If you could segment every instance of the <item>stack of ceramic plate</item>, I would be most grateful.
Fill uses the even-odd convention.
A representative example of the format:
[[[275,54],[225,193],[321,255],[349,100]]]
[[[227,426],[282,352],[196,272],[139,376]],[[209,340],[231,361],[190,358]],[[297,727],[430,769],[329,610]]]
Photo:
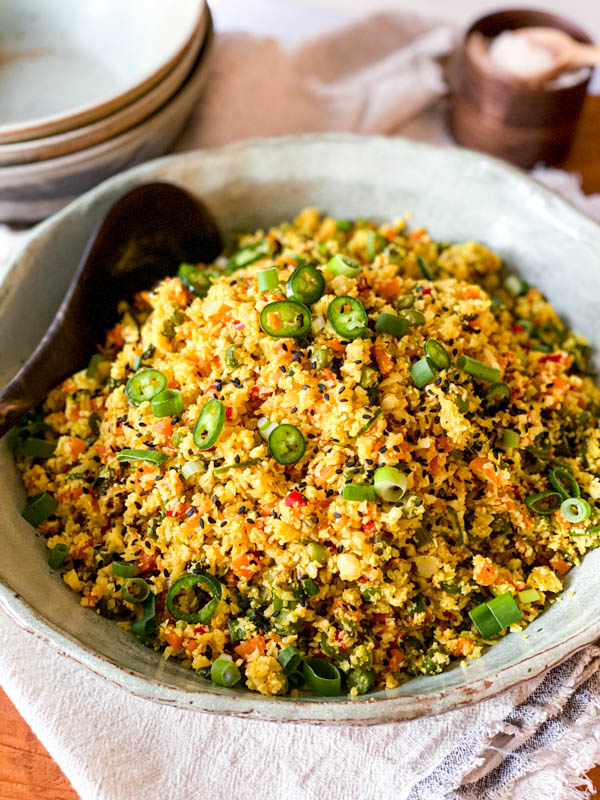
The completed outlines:
[[[30,222],[42,219],[108,176],[147,159],[163,154],[171,145],[193,109],[206,78],[206,57],[212,41],[212,24],[206,0],[109,0],[98,2],[70,0],[2,0],[0,7],[0,220],[12,222]]]

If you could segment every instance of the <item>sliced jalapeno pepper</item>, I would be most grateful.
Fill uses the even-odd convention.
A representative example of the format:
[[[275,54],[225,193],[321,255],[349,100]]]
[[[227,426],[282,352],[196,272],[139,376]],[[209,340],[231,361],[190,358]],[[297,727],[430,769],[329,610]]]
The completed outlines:
[[[229,259],[225,268],[225,274],[231,274],[237,270],[247,266],[269,255],[272,251],[272,247],[270,243],[267,239],[262,239],[243,248],[236,253]]]
[[[325,291],[325,280],[320,270],[313,266],[306,264],[302,264],[296,268],[286,283],[286,288],[287,296],[291,299],[306,305],[310,305],[318,301]]]
[[[286,300],[269,303],[263,309],[260,316],[260,324],[263,331],[273,338],[299,338],[303,336],[310,330],[312,319],[309,309],[303,304],[295,300]]]
[[[210,620],[216,611],[222,596],[222,587],[220,583],[214,576],[207,574],[186,573],[177,579],[169,589],[166,599],[166,607],[170,614],[175,618],[194,624],[202,624]],[[212,595],[211,600],[202,607],[199,611],[188,613],[181,610],[176,603],[177,594],[192,587],[198,587],[206,590]]]
[[[271,433],[268,440],[268,444],[270,452],[274,459],[279,463],[283,465],[292,465],[302,458],[306,448],[306,441],[299,429],[292,425],[288,424],[284,424],[276,427]]]
[[[145,369],[128,379],[126,387],[126,393],[133,404],[138,405],[144,401],[150,400],[156,395],[163,391],[167,388],[167,378],[163,373],[155,369]]]
[[[188,290],[200,298],[204,298],[217,275],[214,271],[205,270],[189,263],[182,263],[178,270],[177,275]]]
[[[210,448],[214,445],[223,429],[225,418],[225,406],[220,400],[213,398],[204,405],[199,415],[194,428],[193,435],[194,442],[202,451]]]
[[[367,330],[368,322],[367,314],[365,308],[359,300],[350,296],[341,296],[335,298],[330,304],[327,312],[329,321],[336,333],[343,338],[350,340],[363,337]]]

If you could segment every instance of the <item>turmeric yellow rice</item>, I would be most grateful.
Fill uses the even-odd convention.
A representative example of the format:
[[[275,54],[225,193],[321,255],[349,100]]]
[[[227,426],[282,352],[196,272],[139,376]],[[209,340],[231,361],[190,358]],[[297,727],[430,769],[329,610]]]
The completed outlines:
[[[27,416],[13,434],[14,451],[30,499],[22,513],[48,541],[49,561],[84,606],[112,619],[147,645],[222,686],[243,686],[266,695],[306,692],[355,695],[395,687],[412,676],[436,674],[458,661],[475,658],[509,631],[520,631],[560,594],[566,575],[600,539],[600,394],[588,371],[586,341],[568,331],[542,293],[502,271],[500,258],[482,244],[434,242],[422,227],[410,230],[403,219],[386,224],[335,219],[307,208],[291,223],[239,237],[234,255],[210,265],[183,265],[180,272],[119,306],[120,319],[88,366],[51,391],[41,411]]]

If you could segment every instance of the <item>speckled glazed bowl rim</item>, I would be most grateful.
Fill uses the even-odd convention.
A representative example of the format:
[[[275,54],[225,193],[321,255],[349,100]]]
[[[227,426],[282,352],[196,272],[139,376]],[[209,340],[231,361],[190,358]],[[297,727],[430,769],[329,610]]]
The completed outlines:
[[[436,694],[418,691],[422,678],[405,684],[391,696],[386,691],[358,699],[340,698],[325,701],[319,698],[269,698],[252,693],[227,690],[220,695],[205,691],[199,681],[198,691],[190,691],[121,666],[94,651],[43,617],[9,586],[0,579],[0,604],[21,627],[43,640],[56,650],[88,668],[99,676],[137,696],[179,708],[251,718],[302,723],[367,725],[410,719],[448,711],[483,700],[541,674],[600,636],[600,616],[581,624],[575,633],[546,647],[522,656],[515,662],[440,690]],[[110,201],[137,184],[151,180],[171,179],[185,187],[182,167],[191,165],[200,170],[216,157],[235,157],[247,150],[255,154],[268,153],[285,158],[286,148],[352,147],[385,149],[404,158],[410,155],[422,158],[441,153],[440,148],[420,143],[348,134],[311,134],[300,136],[246,141],[216,150],[164,157],[133,168],[102,183],[35,228],[13,260],[11,274],[15,274],[26,255],[39,249],[40,243],[56,224],[71,215],[82,216],[96,200]],[[458,148],[448,151],[466,169],[488,171],[492,178],[508,181],[512,188],[519,189],[542,209],[541,215],[551,224],[561,220],[562,229],[600,252],[600,227],[560,197],[541,186],[520,171],[494,158]]]

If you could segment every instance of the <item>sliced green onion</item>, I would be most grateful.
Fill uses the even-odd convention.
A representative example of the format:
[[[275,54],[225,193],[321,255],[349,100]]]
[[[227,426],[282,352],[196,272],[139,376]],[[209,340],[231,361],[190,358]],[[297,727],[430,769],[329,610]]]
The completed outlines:
[[[244,469],[248,467],[256,465],[261,463],[261,459],[257,458],[248,460],[221,466],[214,469],[214,474],[219,475],[224,474],[231,470]]]
[[[229,687],[235,686],[241,679],[241,674],[239,669],[233,661],[232,657],[222,653],[212,664],[210,673],[212,681],[220,686]]]
[[[517,593],[517,598],[521,604],[527,604],[538,601],[542,598],[539,593],[536,589],[525,589]]]
[[[233,255],[228,261],[225,268],[225,274],[231,274],[237,270],[247,266],[271,254],[272,248],[270,242],[266,239],[262,239],[243,248]]]
[[[425,344],[424,349],[426,356],[432,361],[434,366],[439,370],[445,369],[450,367],[451,361],[449,356],[446,350],[441,343],[434,339],[429,339]]]
[[[116,459],[119,462],[144,461],[153,464],[157,466],[162,464],[167,459],[167,455],[163,452],[159,451],[136,449],[132,449],[124,448],[117,454]]]
[[[223,429],[225,421],[225,406],[220,400],[213,398],[204,405],[199,415],[194,428],[193,435],[194,443],[202,450],[210,449],[217,441]]]
[[[188,263],[182,263],[178,270],[177,275],[187,289],[200,298],[204,298],[217,275],[215,272],[203,269],[195,265]]]
[[[57,570],[63,566],[68,553],[68,548],[66,544],[62,543],[57,543],[51,551],[48,559],[48,563],[51,568]]]
[[[389,334],[397,338],[401,338],[406,332],[409,326],[408,320],[404,317],[393,314],[381,312],[377,320],[375,326],[376,331]]]
[[[408,481],[407,476],[398,469],[390,466],[376,468],[374,475],[374,488],[375,492],[380,498],[386,502],[398,502],[404,495],[406,491]]]
[[[498,368],[487,365],[477,360],[464,355],[460,355],[457,360],[456,364],[457,368],[476,378],[492,383],[499,381],[501,376],[501,372]]]
[[[322,659],[314,658],[306,658],[303,663],[303,675],[306,682],[311,689],[319,696],[338,696],[341,691],[341,678],[339,670],[332,664]]]
[[[143,643],[149,645],[153,643],[156,635],[157,627],[156,611],[155,608],[156,596],[151,592],[141,605],[142,609],[142,614],[138,620],[132,625],[132,631],[133,635],[140,639]]]
[[[407,319],[410,326],[420,326],[424,324],[426,320],[424,314],[416,309],[412,308],[406,308],[401,315],[402,317]]]
[[[350,220],[341,219],[336,221],[336,225],[337,229],[344,232],[351,232],[354,226]]]
[[[133,404],[138,405],[144,401],[150,400],[167,388],[167,378],[163,373],[155,369],[145,369],[131,377],[126,384],[126,393]]]
[[[344,339],[349,340],[364,337],[367,331],[368,325],[368,318],[367,313],[362,303],[356,298],[349,296],[338,296],[329,304],[327,312],[328,319],[334,331]]]
[[[427,384],[435,380],[437,372],[434,366],[430,359],[426,356],[410,366],[410,371],[413,381],[418,388],[422,388]]]
[[[307,546],[307,550],[311,561],[314,561],[318,563],[323,564],[327,561],[328,557],[328,551],[325,545],[319,542],[310,542]]]
[[[221,600],[222,594],[222,587],[220,583],[214,576],[207,574],[186,573],[177,579],[170,588],[166,600],[166,608],[175,619],[181,619],[193,624],[203,624],[213,617]],[[207,603],[197,612],[188,613],[181,610],[176,603],[177,596],[181,591],[197,587],[203,589],[211,594],[211,600]]]
[[[300,264],[294,271],[289,278],[286,284],[286,292],[289,298],[295,300],[308,306],[317,302],[322,296],[326,287],[325,280],[321,271],[315,266],[307,264]]]
[[[121,589],[124,600],[133,604],[141,604],[146,600],[150,592],[150,588],[148,584],[143,578],[137,577],[128,578],[122,586]]]
[[[49,518],[54,513],[59,503],[50,495],[46,492],[41,492],[30,498],[24,507],[21,513],[24,519],[29,522],[32,526],[36,527]]]
[[[112,569],[112,575],[116,577],[127,578],[134,577],[135,573],[135,565],[134,563],[119,561],[113,561],[111,565]]]
[[[376,499],[375,487],[371,485],[354,484],[348,483],[343,486],[342,496],[344,500],[354,502],[361,502],[365,501],[370,502],[375,502],[377,498]]]
[[[240,362],[236,358],[236,345],[230,345],[225,352],[225,361],[228,366],[233,369],[237,368],[241,366]]]
[[[273,267],[258,272],[258,290],[260,294],[272,291],[277,288],[279,281],[279,276],[277,268]]]
[[[485,639],[489,639],[499,634],[502,628],[498,621],[489,608],[487,602],[483,602],[468,612],[470,618],[481,635]]]
[[[207,468],[206,462],[201,460],[197,460],[193,461],[189,461],[182,465],[181,470],[181,475],[184,480],[188,480],[192,475],[205,472]]]
[[[528,284],[517,276],[513,274],[506,277],[503,283],[504,288],[515,298],[523,294],[528,290],[529,286]]]
[[[361,265],[353,259],[345,255],[338,253],[330,259],[326,266],[329,272],[333,275],[343,275],[349,277],[356,277],[362,270]]]
[[[278,463],[286,466],[294,464],[302,458],[306,449],[306,441],[300,430],[295,426],[288,424],[283,424],[276,427],[270,434],[268,440],[268,446],[271,454]]]
[[[587,501],[580,497],[571,497],[564,500],[560,507],[561,514],[565,520],[571,523],[577,523],[589,518],[591,511],[591,507]]]
[[[19,436],[15,448],[15,454],[21,456],[39,458],[49,458],[55,452],[56,444],[45,439],[33,437],[22,439]]]
[[[86,371],[86,378],[93,378],[97,371],[97,369],[100,363],[107,360],[101,353],[96,353],[92,355]]]
[[[499,624],[503,628],[508,627],[521,619],[522,615],[521,611],[513,596],[509,591],[505,593],[497,596],[488,602],[488,607]]]
[[[289,645],[282,650],[276,658],[286,674],[292,673],[297,671],[302,663],[298,649],[294,646]]]
[[[277,427],[277,423],[272,422],[266,417],[261,417],[258,421],[257,427],[261,435],[267,442],[271,434]]]
[[[442,587],[443,591],[449,594],[461,594],[461,587],[451,584],[446,583],[442,583]]]
[[[562,498],[561,494],[554,490],[547,490],[542,492],[530,495],[524,499],[526,504],[534,513],[545,515],[551,514],[561,506]]]
[[[581,493],[580,488],[578,483],[568,469],[563,467],[557,467],[549,472],[548,479],[551,485],[562,495],[565,500],[570,497],[579,498]]]
[[[509,429],[505,429],[503,432],[503,445],[508,448],[515,448],[519,446],[520,442],[520,435],[516,431]]]
[[[431,281],[435,280],[434,272],[431,267],[427,262],[422,256],[418,256],[417,260],[423,276],[427,280]]]
[[[153,414],[156,418],[168,417],[176,415],[183,411],[183,400],[180,390],[166,389],[153,397],[151,402]]]
[[[511,396],[511,390],[507,383],[501,381],[497,381],[488,387],[484,393],[484,401],[488,410],[497,410],[509,404]]]

